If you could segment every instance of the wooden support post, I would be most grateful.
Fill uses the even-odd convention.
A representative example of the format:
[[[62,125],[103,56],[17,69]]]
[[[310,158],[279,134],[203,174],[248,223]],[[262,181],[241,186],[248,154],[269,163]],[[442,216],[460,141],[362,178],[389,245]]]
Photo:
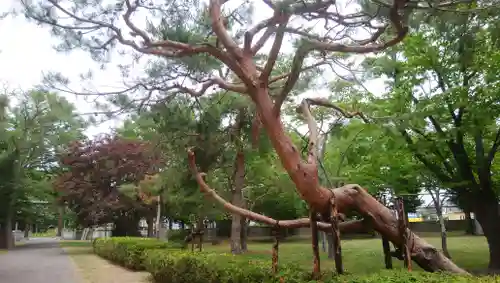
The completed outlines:
[[[279,243],[280,231],[279,227],[279,223],[278,220],[275,226],[272,231],[273,233],[274,238],[274,242],[272,248],[272,270],[273,274],[277,274],[278,270],[278,261]]]
[[[189,234],[191,246],[191,251],[194,252],[195,241],[196,239],[196,235],[193,229],[190,232],[190,236]]]
[[[386,269],[392,269],[393,267],[392,260],[392,256],[391,252],[390,243],[388,239],[383,236],[382,237],[382,244],[384,256],[384,261]],[[385,207],[387,204],[385,197],[383,197],[378,201],[384,204]]]
[[[342,274],[343,272],[343,265],[342,260],[341,245],[340,232],[338,226],[338,214],[335,201],[334,195],[333,193],[330,199],[331,209],[330,217],[331,227],[331,232],[333,236],[333,241],[334,257],[336,270],[338,274]]]
[[[404,264],[408,271],[411,271],[412,269],[411,257],[408,245],[408,238],[406,218],[403,199],[399,196],[397,199],[397,206],[396,204],[398,215],[398,226],[400,234],[402,238],[402,241],[403,245],[401,246],[401,250],[403,254]]]
[[[384,255],[384,260],[386,269],[391,269],[393,268],[392,261],[392,257],[390,249],[390,244],[388,240],[384,237],[382,237],[382,243]]]
[[[201,252],[203,248],[203,238],[204,232],[205,231],[201,230],[199,231],[198,232],[199,241],[199,245],[198,249],[200,253]]]
[[[320,262],[319,250],[318,241],[318,236],[317,217],[316,213],[314,210],[310,209],[310,217],[311,225],[312,239],[313,261],[313,279],[317,280],[319,279],[321,275]]]

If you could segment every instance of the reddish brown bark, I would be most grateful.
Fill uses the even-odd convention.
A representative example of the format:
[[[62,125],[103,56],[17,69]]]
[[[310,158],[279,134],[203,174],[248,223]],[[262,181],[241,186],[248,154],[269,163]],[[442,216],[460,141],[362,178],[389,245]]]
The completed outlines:
[[[311,223],[312,241],[313,263],[313,278],[317,280],[320,279],[321,275],[320,260],[319,250],[318,239],[318,226],[316,220],[317,216],[315,212],[311,209],[310,212],[309,216]]]
[[[334,254],[335,265],[337,273],[342,274],[343,272],[343,266],[341,253],[341,249],[340,232],[338,228],[338,222],[339,218],[337,209],[334,197],[334,193],[330,199],[331,209],[330,222],[332,226],[331,232],[332,246]],[[330,254],[330,249],[329,252]]]
[[[396,246],[401,246],[403,243],[398,227],[398,222],[389,209],[383,205],[362,188],[358,185],[352,184],[330,190],[323,188],[320,189],[335,195],[338,212],[346,212],[352,210],[356,210],[366,218],[361,221],[351,221],[339,223],[339,228],[340,232],[356,232],[365,231],[371,227],[377,231]],[[460,268],[438,250],[416,235],[408,229],[408,245],[411,258],[422,268],[427,271],[443,271],[466,274],[467,272]],[[202,192],[207,196],[212,198],[223,205],[223,207],[232,213],[237,213],[249,219],[274,226],[277,225],[283,228],[289,228],[310,227],[310,219],[302,219],[278,221],[268,217],[233,205],[222,198],[212,189],[208,185],[204,180],[204,173],[197,172],[194,153],[189,151],[189,156],[190,166]],[[318,229],[325,231],[331,231],[331,224],[321,222],[317,222]]]
[[[277,274],[278,270],[278,266],[279,248],[279,240],[280,234],[279,227],[274,227],[273,231],[274,235],[274,241],[272,249],[272,270],[274,274]]]
[[[398,226],[399,232],[401,239],[402,245],[399,247],[402,252],[404,260],[404,266],[410,271],[412,270],[410,254],[408,243],[408,235],[407,230],[408,232],[407,223],[407,214],[405,213],[403,200],[402,198],[398,198],[397,202],[398,222]]]

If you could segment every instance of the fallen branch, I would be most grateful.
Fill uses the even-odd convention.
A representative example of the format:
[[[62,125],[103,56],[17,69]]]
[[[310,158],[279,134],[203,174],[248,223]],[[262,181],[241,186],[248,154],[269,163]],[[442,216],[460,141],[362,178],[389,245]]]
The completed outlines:
[[[356,210],[367,219],[371,220],[370,222],[375,230],[396,246],[400,246],[403,244],[398,228],[398,224],[397,220],[388,208],[378,201],[359,185],[351,184],[330,190],[335,194],[337,206],[339,211],[343,211]],[[461,274],[469,274],[459,267],[449,259],[440,251],[413,233],[411,230],[407,229],[408,237],[408,245],[412,260],[425,270],[430,272],[443,271]]]
[[[407,245],[408,252],[416,263],[426,271],[444,271],[463,274],[468,273],[456,265],[443,254],[424,240],[420,238],[410,230],[406,229],[407,238],[401,237],[401,232],[398,228],[398,221],[387,207],[378,201],[364,189],[358,185],[353,184],[344,186],[330,190],[332,194],[332,201],[330,209],[335,206],[340,211],[344,212],[354,210],[362,214],[365,218],[369,220],[375,230],[381,234],[384,238],[390,241],[397,247]],[[298,112],[302,113],[308,125],[310,134],[309,139],[309,158],[313,155],[317,139],[317,125],[315,120],[309,109],[310,104],[320,105],[333,108],[347,118],[358,116],[366,123],[371,122],[360,112],[348,112],[325,99],[305,99],[298,110]],[[324,211],[321,213],[328,213],[328,211]]]
[[[189,166],[199,186],[202,193],[220,203],[228,212],[240,215],[253,221],[262,223],[281,228],[286,228],[290,229],[297,228],[305,228],[310,227],[310,218],[303,218],[291,220],[277,220],[234,205],[230,203],[220,196],[205,182],[204,177],[206,174],[198,171],[196,164],[194,151],[188,150]],[[368,232],[371,230],[369,225],[366,220],[356,220],[354,221],[350,221],[339,223],[339,230],[343,233]],[[318,229],[327,232],[331,232],[331,224],[322,222],[317,222]]]

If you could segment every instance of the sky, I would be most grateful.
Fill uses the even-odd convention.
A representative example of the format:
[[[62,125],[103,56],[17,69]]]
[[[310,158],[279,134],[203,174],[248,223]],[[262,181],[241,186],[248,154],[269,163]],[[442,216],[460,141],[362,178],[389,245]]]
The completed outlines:
[[[78,82],[80,74],[90,70],[94,73],[92,84],[101,91],[105,86],[121,86],[122,77],[118,69],[113,66],[116,61],[111,63],[104,71],[99,69],[99,65],[93,61],[87,53],[80,51],[74,51],[68,54],[57,52],[53,48],[59,41],[50,34],[49,29],[38,26],[32,22],[28,22],[23,15],[16,17],[8,17],[0,22],[0,61],[2,68],[0,68],[0,83],[9,88],[26,90],[41,82],[44,73],[51,71],[56,71],[61,73],[73,82]],[[102,132],[110,132],[111,129],[121,125],[121,119],[117,118],[91,127],[85,133],[91,137]],[[93,104],[71,94],[62,94],[75,104],[79,113],[87,113],[95,111]],[[255,21],[271,16],[271,10],[261,1],[254,1],[257,10]],[[15,0],[0,1],[0,13],[9,10],[17,4]],[[327,90],[313,90],[305,93],[302,97],[323,96],[328,95]],[[379,80],[368,85],[369,89],[383,89],[383,85]],[[284,49],[288,49],[289,44],[284,44]],[[137,23],[145,22],[138,19]],[[334,74],[326,74],[330,76]]]
[[[105,71],[99,71],[99,67],[85,52],[73,52],[69,54],[58,53],[52,47],[58,42],[51,35],[49,30],[38,26],[28,21],[22,15],[17,17],[8,17],[0,21],[0,84],[9,88],[26,90],[40,83],[44,73],[57,70],[73,80],[78,80],[79,74],[91,69],[97,72],[94,82],[98,85],[113,82],[119,82],[121,77],[119,71],[115,68],[110,68]],[[79,113],[94,112],[93,104],[85,101],[82,97],[76,97],[75,95],[63,94],[69,100],[75,104]],[[111,120],[88,129],[86,133],[89,137],[104,132],[109,132],[111,128],[118,126],[120,121]],[[8,11],[16,0],[0,1],[0,12]]]
[[[47,28],[43,28],[28,21],[21,15],[17,17],[9,17],[0,21],[0,86],[6,86],[11,89],[19,89],[26,90],[40,83],[44,73],[51,71],[59,71],[72,81],[78,81],[79,75],[90,69],[94,72],[92,84],[96,86],[106,86],[121,85],[122,77],[118,69],[111,65],[104,70],[100,70],[99,65],[93,61],[88,54],[81,51],[72,52],[68,54],[59,53],[52,48],[58,41],[52,36]],[[90,137],[103,133],[109,133],[113,129],[121,125],[122,120],[118,118],[109,120],[89,128],[85,133]],[[79,113],[87,113],[95,111],[93,103],[85,101],[82,97],[63,93],[67,99],[75,104]],[[384,85],[382,80],[375,80],[364,85],[374,94],[384,92]],[[330,94],[327,89],[307,91],[300,97],[311,97],[326,96]],[[267,7],[257,6],[257,16],[256,21],[270,16],[270,11]],[[13,0],[0,1],[0,13],[10,10],[17,1]],[[327,72],[322,75],[327,79],[332,79],[333,73]],[[262,3],[260,0],[255,2]]]

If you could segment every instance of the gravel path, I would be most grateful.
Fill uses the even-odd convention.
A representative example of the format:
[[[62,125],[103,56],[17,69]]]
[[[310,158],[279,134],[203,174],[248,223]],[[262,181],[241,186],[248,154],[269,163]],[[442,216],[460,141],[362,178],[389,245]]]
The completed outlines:
[[[55,283],[79,283],[81,282],[75,270],[74,265],[68,255],[66,255],[56,239],[48,239],[41,238],[37,239],[30,239],[27,243],[12,250],[4,254],[0,254],[0,283],[36,283],[40,282]]]

